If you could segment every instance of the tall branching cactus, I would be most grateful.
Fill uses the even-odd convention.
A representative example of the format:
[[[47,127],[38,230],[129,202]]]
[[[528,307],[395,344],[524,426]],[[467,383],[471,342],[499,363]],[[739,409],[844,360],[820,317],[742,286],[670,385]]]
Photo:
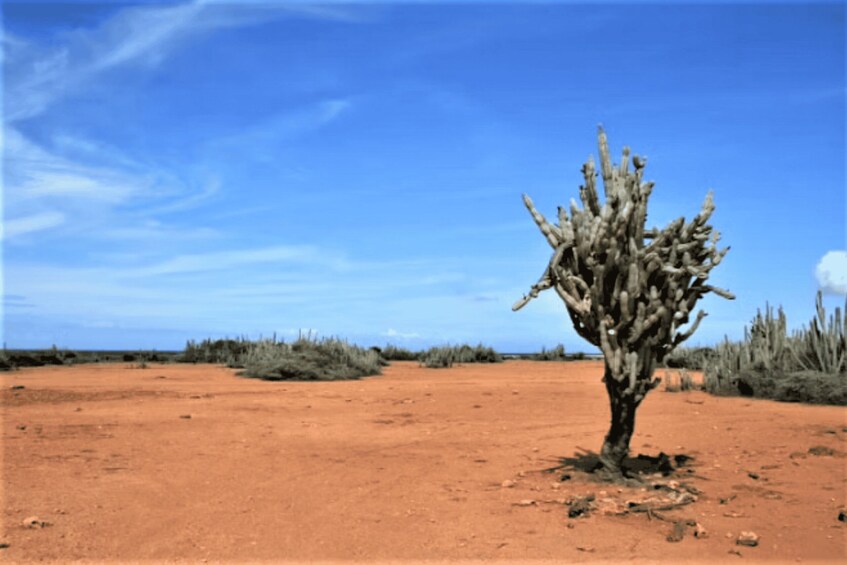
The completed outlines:
[[[629,166],[629,149],[624,147],[621,165],[612,165],[605,132],[599,127],[598,139],[605,203],[599,201],[596,184],[597,171],[592,157],[582,168],[585,184],[579,188],[582,209],[572,198],[569,213],[560,206],[556,225],[550,223],[536,210],[531,199],[524,194],[524,201],[535,222],[554,251],[551,259],[541,278],[512,309],[518,310],[544,290],[553,288],[564,302],[576,332],[590,343],[600,348],[605,358],[604,380],[611,404],[611,425],[601,452],[601,461],[611,478],[620,478],[634,428],[635,411],[648,392],[660,383],[653,375],[656,365],[675,347],[690,337],[706,314],[700,310],[686,331],[678,331],[689,322],[696,302],[709,291],[728,299],[735,298],[730,292],[705,284],[710,272],[729,250],[716,248],[719,234],[707,223],[715,207],[709,192],[699,214],[687,224],[682,216],[663,229],[645,229],[648,200],[654,184],[642,181],[646,160],[636,155],[632,159],[633,170]]]

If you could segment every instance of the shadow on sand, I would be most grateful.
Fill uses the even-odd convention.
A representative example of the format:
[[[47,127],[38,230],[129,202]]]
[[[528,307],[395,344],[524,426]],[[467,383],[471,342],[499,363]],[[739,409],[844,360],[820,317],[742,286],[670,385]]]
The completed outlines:
[[[694,459],[691,455],[683,454],[669,455],[661,451],[658,455],[639,454],[633,457],[628,457],[623,464],[625,478],[640,482],[645,481],[648,477],[660,475],[664,477],[669,477],[684,467],[686,472],[690,474],[694,472],[690,465]],[[560,473],[560,480],[565,481],[571,479],[574,473],[583,473],[596,480],[606,480],[599,455],[595,452],[578,448],[580,450],[571,457],[562,457],[558,459],[558,465],[541,470],[546,473]]]

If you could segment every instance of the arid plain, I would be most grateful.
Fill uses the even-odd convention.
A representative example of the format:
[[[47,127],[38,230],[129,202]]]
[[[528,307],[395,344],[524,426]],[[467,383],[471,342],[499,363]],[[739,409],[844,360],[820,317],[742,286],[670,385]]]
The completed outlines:
[[[646,477],[650,482],[684,484],[697,493],[695,502],[658,514],[626,510],[653,495],[653,487],[621,487],[593,482],[586,471],[609,425],[601,362],[509,362],[435,370],[395,361],[379,376],[344,382],[269,382],[238,377],[235,370],[213,365],[152,364],[143,369],[126,363],[24,369],[2,374],[2,524],[0,560],[11,562],[257,562],[261,561],[430,562],[484,561],[611,562],[835,562],[847,559],[847,525],[838,519],[847,502],[847,424],[844,409],[738,398],[719,398],[700,392],[665,393],[664,384],[650,394],[640,409],[631,454],[692,457],[669,477]],[[595,500],[583,514],[572,518],[575,501],[592,494]],[[759,537],[756,548],[735,543],[743,531]],[[686,524],[679,541],[668,541],[675,522]],[[566,459],[573,468],[545,473]]]

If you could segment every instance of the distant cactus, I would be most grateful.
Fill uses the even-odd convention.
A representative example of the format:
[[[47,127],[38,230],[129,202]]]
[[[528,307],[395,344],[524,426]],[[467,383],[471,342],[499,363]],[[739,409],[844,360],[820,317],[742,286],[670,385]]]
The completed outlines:
[[[730,292],[705,284],[711,269],[718,265],[729,249],[717,249],[719,234],[707,223],[714,209],[711,191],[707,196],[700,212],[688,224],[682,216],[662,229],[645,229],[648,199],[653,189],[653,182],[641,183],[646,159],[633,156],[634,171],[629,169],[629,148],[624,148],[621,165],[612,165],[605,132],[599,127],[598,138],[605,202],[601,207],[597,193],[595,164],[591,156],[582,168],[585,184],[579,188],[583,209],[572,198],[569,213],[559,207],[557,225],[551,224],[536,209],[528,195],[523,197],[527,208],[554,252],[541,278],[512,309],[518,310],[544,290],[553,288],[564,302],[576,332],[590,343],[600,348],[605,358],[604,380],[611,404],[611,426],[603,444],[600,460],[609,477],[615,479],[623,477],[622,464],[628,453],[635,422],[635,411],[648,392],[660,383],[653,375],[656,365],[677,346],[690,337],[706,314],[700,310],[686,331],[677,330],[687,322],[697,301],[709,291],[728,299],[735,298]]]

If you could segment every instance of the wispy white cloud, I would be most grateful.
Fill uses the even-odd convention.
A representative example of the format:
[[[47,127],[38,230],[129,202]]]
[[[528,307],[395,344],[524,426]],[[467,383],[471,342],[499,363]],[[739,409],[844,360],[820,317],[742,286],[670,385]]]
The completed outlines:
[[[61,225],[65,220],[64,214],[57,212],[46,212],[7,220],[3,224],[0,230],[0,239],[7,240],[21,235],[44,230]]]
[[[57,100],[70,93],[85,89],[96,81],[98,75],[119,67],[138,65],[154,68],[188,40],[221,29],[249,26],[282,18],[294,17],[352,22],[360,20],[360,11],[338,6],[320,6],[279,3],[242,5],[196,0],[176,5],[153,5],[124,7],[95,28],[74,30],[63,43],[40,44],[7,34],[3,41],[6,72],[6,99],[5,118],[9,123],[35,116],[43,112]]]
[[[58,148],[50,149],[29,139],[12,126],[3,130],[3,146],[5,163],[4,202],[6,216],[20,219],[21,223],[6,227],[6,239],[25,233],[39,231],[46,234],[56,228],[87,232],[104,238],[119,232],[126,238],[133,231],[167,231],[174,239],[182,236],[175,227],[165,228],[156,220],[159,214],[196,208],[211,199],[221,188],[217,179],[208,180],[198,192],[192,179],[183,180],[175,173],[163,168],[135,162],[115,149],[77,137],[73,138],[57,136],[60,140]],[[196,238],[203,226],[187,228],[191,238]],[[96,153],[96,164],[91,164],[91,153]]]
[[[847,295],[847,251],[843,250],[834,250],[826,253],[821,259],[817,265],[815,273],[817,280],[821,290],[827,293]]]
[[[318,130],[331,124],[352,108],[353,100],[346,98],[332,98],[312,103],[295,109],[288,109],[263,118],[250,126],[220,137],[209,142],[208,149],[214,154],[222,153],[230,155],[235,151],[251,159],[266,162],[276,162],[279,157],[279,144]]]
[[[258,264],[295,262],[328,265],[339,265],[343,263],[343,259],[333,259],[313,246],[304,245],[300,246],[293,245],[287,246],[282,245],[272,247],[207,253],[187,255],[181,255],[150,266],[126,271],[123,275],[127,277],[144,277],[190,273],[230,270]]]

